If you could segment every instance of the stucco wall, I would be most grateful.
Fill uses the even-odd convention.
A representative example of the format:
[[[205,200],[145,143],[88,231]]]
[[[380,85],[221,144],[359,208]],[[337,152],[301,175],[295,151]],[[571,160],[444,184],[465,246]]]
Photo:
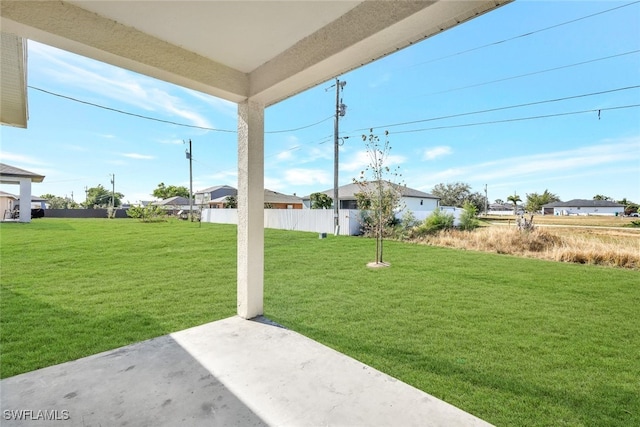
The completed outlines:
[[[607,216],[624,215],[624,207],[554,207],[554,215],[600,215]]]
[[[432,211],[438,208],[438,200],[436,199],[424,198],[404,197],[400,200],[405,206],[408,209],[412,211]]]

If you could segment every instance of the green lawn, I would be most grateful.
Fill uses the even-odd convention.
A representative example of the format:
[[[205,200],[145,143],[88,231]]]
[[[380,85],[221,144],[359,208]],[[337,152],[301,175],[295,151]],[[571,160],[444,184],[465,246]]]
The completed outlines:
[[[360,238],[331,236],[322,240],[314,233],[265,230],[265,316],[332,347],[495,424],[503,426],[640,426],[640,272],[561,263],[392,242],[385,243],[386,259],[393,264],[389,269],[369,270],[364,265],[375,256],[375,241]],[[235,314],[236,234],[235,226],[178,222],[147,224],[126,220],[81,220],[43,219],[27,224],[0,224],[0,259],[2,290],[0,296],[1,376],[8,376],[73,359]]]

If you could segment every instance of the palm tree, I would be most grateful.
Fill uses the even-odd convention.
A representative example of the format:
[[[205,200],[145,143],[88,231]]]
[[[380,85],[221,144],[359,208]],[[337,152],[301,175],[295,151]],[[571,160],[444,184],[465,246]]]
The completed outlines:
[[[507,201],[512,202],[514,205],[514,215],[518,214],[517,213],[517,202],[521,202],[521,198],[514,192],[514,195],[511,195],[507,197]]]

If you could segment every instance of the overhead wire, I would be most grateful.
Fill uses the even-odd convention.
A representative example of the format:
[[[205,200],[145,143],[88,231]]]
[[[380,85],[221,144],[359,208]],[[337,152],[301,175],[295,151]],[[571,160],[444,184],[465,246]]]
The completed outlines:
[[[600,95],[640,88],[640,85],[634,85],[625,87],[584,94],[563,97],[546,100],[529,102],[520,104],[498,107],[487,109],[448,115],[428,118],[404,122],[395,123],[364,128],[356,129],[349,131],[349,133],[353,132],[364,131],[373,128],[388,128],[413,124],[447,119],[486,113],[530,106],[564,101],[568,100]]]
[[[233,133],[237,133],[237,130],[222,129],[188,124],[147,116],[122,110],[83,100],[33,86],[27,85],[28,88],[61,98],[95,107],[114,112],[139,118],[147,120],[159,122],[184,127],[217,132]],[[265,134],[271,134],[292,132],[312,127],[322,123],[334,117],[333,115],[332,115],[316,122],[295,128],[270,131],[265,131]]]
[[[380,126],[375,126],[354,130],[346,133],[353,133],[367,129],[386,127],[393,127],[484,113],[572,99],[637,88],[640,86],[629,86],[629,87],[548,100],[462,113]],[[504,43],[535,34],[570,24],[640,3],[640,0],[553,25],[487,44],[416,64],[412,66],[422,65]],[[190,128],[218,132],[237,133],[237,130],[221,129],[176,122],[129,112],[82,100],[29,85],[29,88],[54,96],[118,113],[152,121]],[[442,94],[525,77],[610,59],[640,52],[640,49],[627,52],[547,69],[461,87],[425,94],[423,96]],[[406,133],[460,127],[474,126],[514,121],[538,119],[565,115],[580,114],[588,112],[635,107],[636,105],[614,107],[574,112],[560,113],[522,118],[500,120],[411,130],[399,131],[393,133]],[[270,131],[265,131],[265,134],[271,134],[293,132],[319,125],[335,117],[332,115],[313,123],[295,128]],[[322,138],[319,142],[300,144],[278,153],[271,154],[264,157],[269,157],[296,150],[305,145],[328,143],[330,136]]]
[[[616,110],[640,107],[640,103],[620,106],[599,108],[577,111],[558,113],[543,115],[507,119],[463,124],[416,129],[391,132],[390,133],[396,134],[420,132],[434,130],[448,129],[468,127],[492,124],[504,123],[539,119],[556,117],[589,113],[597,113],[599,118],[602,111]]]
[[[634,54],[640,52],[640,49],[638,49],[613,55],[602,57],[580,62],[532,72],[503,78],[479,83],[430,93],[419,95],[420,96],[427,96],[452,92],[487,85],[520,78],[544,73],[578,66],[628,55]]]
[[[426,61],[411,65],[410,67],[423,65],[461,55],[471,52],[486,48],[529,36],[546,31],[594,17],[600,15],[624,8],[635,4],[640,3],[640,0],[639,0],[598,12],[546,27],[536,30],[531,31],[515,36],[468,49],[451,54],[436,58]]]

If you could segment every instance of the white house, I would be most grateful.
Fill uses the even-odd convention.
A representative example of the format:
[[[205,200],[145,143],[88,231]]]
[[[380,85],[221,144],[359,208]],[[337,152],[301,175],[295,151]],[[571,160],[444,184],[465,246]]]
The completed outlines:
[[[432,211],[438,209],[440,198],[434,195],[410,188],[406,186],[400,185],[385,181],[385,186],[392,186],[398,190],[400,194],[400,206],[405,209],[415,212],[420,211]],[[338,196],[340,209],[354,210],[358,209],[356,194],[364,192],[359,184],[353,183],[338,187]],[[305,209],[311,207],[310,194],[302,198]],[[320,192],[333,198],[333,188]],[[371,191],[374,185],[373,183],[368,183],[365,191]]]
[[[624,205],[612,201],[602,200],[593,200],[576,199],[565,202],[555,202],[543,205],[543,215],[547,214],[560,215],[592,215],[615,216],[622,216],[624,213]]]

